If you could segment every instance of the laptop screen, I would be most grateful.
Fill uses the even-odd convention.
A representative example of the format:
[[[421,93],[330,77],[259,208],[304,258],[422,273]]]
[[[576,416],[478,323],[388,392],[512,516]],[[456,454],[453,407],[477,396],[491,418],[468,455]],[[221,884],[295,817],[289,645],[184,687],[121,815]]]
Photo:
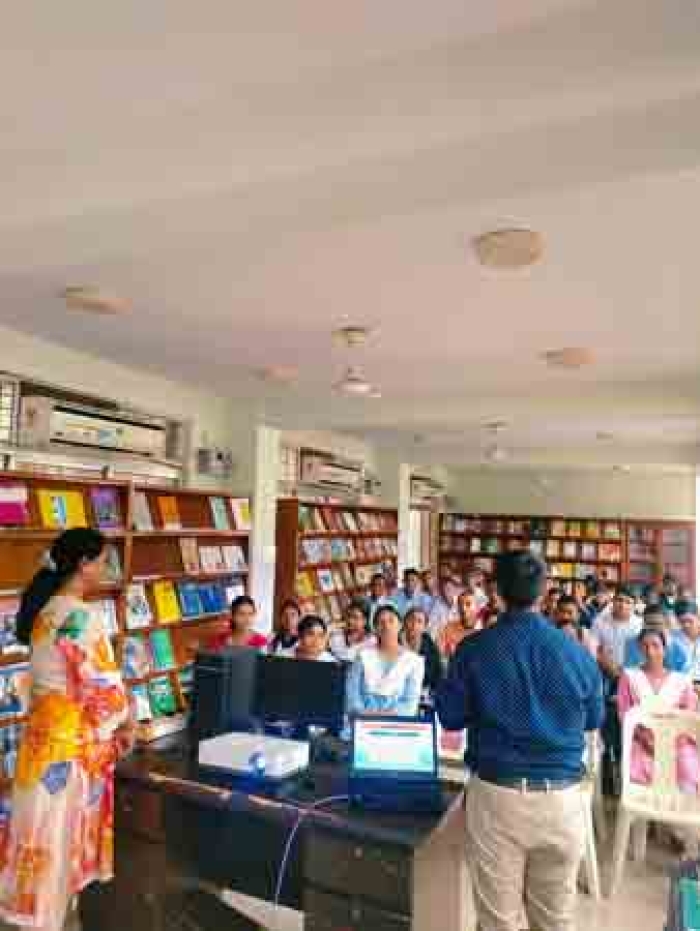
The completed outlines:
[[[415,779],[435,777],[437,770],[435,724],[432,720],[423,721],[392,719],[359,719],[354,722],[352,757],[352,770],[354,775],[388,776]]]

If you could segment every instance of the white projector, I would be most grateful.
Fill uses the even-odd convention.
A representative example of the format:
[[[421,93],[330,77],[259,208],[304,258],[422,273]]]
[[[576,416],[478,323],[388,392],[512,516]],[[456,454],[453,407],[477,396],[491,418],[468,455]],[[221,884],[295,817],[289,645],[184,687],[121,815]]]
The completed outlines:
[[[225,773],[252,776],[273,780],[281,780],[308,769],[310,752],[308,742],[304,742],[247,733],[231,733],[201,741],[199,745],[198,758],[200,766],[213,768]]]

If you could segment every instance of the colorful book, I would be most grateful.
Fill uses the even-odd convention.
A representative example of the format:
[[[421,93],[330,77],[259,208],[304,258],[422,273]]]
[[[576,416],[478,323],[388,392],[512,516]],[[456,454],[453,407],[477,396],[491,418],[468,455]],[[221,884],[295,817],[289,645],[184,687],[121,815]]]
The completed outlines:
[[[299,529],[303,532],[308,532],[313,530],[313,526],[311,514],[311,510],[310,506],[299,504],[298,517]]]
[[[589,539],[598,539],[600,536],[600,525],[598,521],[591,520],[584,523],[584,533],[583,535]]]
[[[149,642],[153,665],[155,671],[164,671],[173,669],[177,665],[171,636],[169,630],[158,630],[152,632],[149,636]]]
[[[0,526],[6,527],[13,526],[26,526],[29,521],[29,507],[28,490],[26,486],[21,484],[1,484],[0,489]]]
[[[199,558],[203,572],[213,574],[219,573],[227,571],[227,567],[223,557],[222,548],[219,546],[199,546]]]
[[[321,592],[326,593],[334,592],[335,584],[332,572],[329,570],[318,570],[317,573],[318,582]]]
[[[182,668],[178,674],[178,680],[181,692],[184,698],[190,700],[194,690],[194,664],[189,664]]]
[[[30,653],[30,648],[18,642],[16,636],[16,616],[19,609],[20,599],[15,595],[0,595],[0,654],[4,655],[20,653],[25,654]]]
[[[563,543],[562,552],[562,558],[569,560],[576,560],[578,555],[578,545],[576,542],[568,541]]]
[[[159,676],[149,681],[147,689],[151,708],[154,718],[175,714],[177,711],[177,700],[168,676]]]
[[[234,599],[247,593],[243,580],[232,582],[224,587],[225,597],[225,602],[227,607],[230,606]]]
[[[124,640],[122,646],[122,674],[125,680],[142,680],[151,673],[151,666],[148,649],[143,638],[136,636],[127,636]]]
[[[31,680],[30,667],[27,662],[4,667],[0,669],[0,720],[13,716],[26,714],[28,709],[31,691]]]
[[[212,516],[214,528],[221,531],[227,531],[231,529],[230,523],[225,500],[220,497],[211,497],[209,500]]]
[[[204,583],[199,585],[199,592],[204,614],[215,614],[224,612],[229,608],[226,599],[224,586],[216,583]]]
[[[177,590],[181,611],[183,618],[189,618],[199,616],[204,613],[199,592],[199,587],[196,583],[190,582],[182,582],[177,584]]]
[[[142,583],[133,583],[128,586],[126,597],[126,618],[125,622],[127,630],[133,630],[140,629],[151,626],[153,622],[153,617],[149,601],[147,597],[145,585]]]
[[[138,683],[131,686],[130,691],[134,701],[136,720],[140,723],[152,720],[153,716],[149,700],[147,686],[142,683]]]
[[[549,559],[558,559],[560,555],[560,544],[558,540],[553,540],[551,539],[546,541],[546,557]]]
[[[103,580],[105,584],[119,584],[122,580],[123,575],[121,557],[119,551],[115,545],[109,544],[106,548],[106,557]]]
[[[603,525],[603,537],[607,540],[620,540],[622,535],[620,523],[606,522]]]
[[[113,599],[102,599],[94,601],[89,604],[90,613],[95,620],[102,624],[106,634],[109,638],[119,635],[119,628],[117,616],[116,603]]]
[[[42,523],[45,527],[53,529],[60,529],[67,528],[68,524],[68,510],[66,496],[66,492],[56,492],[43,489],[38,489],[37,495]]]
[[[552,520],[550,526],[550,535],[556,537],[562,537],[566,535],[566,525],[565,521],[561,520]]]
[[[198,545],[195,538],[184,537],[179,539],[183,567],[183,571],[187,574],[199,574],[202,570]]]
[[[618,544],[602,543],[599,546],[599,558],[601,561],[612,562],[620,562],[622,557],[621,548]]]
[[[161,525],[164,530],[178,530],[182,527],[177,499],[173,496],[159,496],[157,499],[157,506],[161,521]]]
[[[232,572],[245,572],[247,569],[247,562],[243,548],[239,544],[221,546],[221,551],[225,568]]]
[[[580,537],[582,534],[582,530],[580,521],[569,521],[567,524],[567,535],[570,537]]]
[[[122,526],[117,490],[109,487],[95,487],[90,489],[90,495],[95,522],[100,529],[116,529]]]
[[[168,580],[159,580],[153,583],[153,596],[156,616],[159,623],[164,624],[177,623],[181,618],[180,609],[175,587],[172,581]]]
[[[146,493],[142,491],[135,491],[133,499],[133,522],[135,531],[147,532],[154,530],[154,525],[148,499]]]
[[[598,557],[598,551],[597,544],[593,543],[583,543],[581,546],[581,557],[582,561],[594,562]]]
[[[230,498],[231,509],[233,514],[235,529],[239,531],[250,531],[252,523],[250,503],[249,498]]]

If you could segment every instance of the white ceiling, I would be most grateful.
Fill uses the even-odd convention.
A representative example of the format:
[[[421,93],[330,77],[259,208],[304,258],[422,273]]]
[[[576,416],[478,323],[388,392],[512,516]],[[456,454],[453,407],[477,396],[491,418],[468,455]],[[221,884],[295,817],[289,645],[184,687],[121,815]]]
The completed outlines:
[[[0,323],[257,403],[267,419],[300,428],[343,429],[435,461],[469,462],[482,455],[482,422],[502,417],[512,424],[503,439],[516,459],[693,463],[700,443],[700,280],[697,228],[700,204],[700,5],[682,0],[481,0],[439,0],[362,0],[342,5],[313,0],[214,2],[204,7],[173,0],[103,6],[78,0],[63,6],[28,0],[5,12],[0,47],[0,114],[5,128],[0,156]],[[508,224],[534,226],[547,238],[546,261],[527,272],[494,274],[479,267],[467,247],[471,235]],[[330,341],[330,330],[346,323],[368,324],[378,331],[356,360],[385,393],[381,401],[348,401],[329,390],[348,360]],[[98,285],[134,300],[130,320],[91,319],[68,313],[56,296],[66,284]],[[596,351],[596,365],[581,373],[551,372],[539,360],[544,349],[585,345]],[[272,364],[299,367],[299,384],[282,389],[261,385],[253,371]],[[594,439],[600,430],[614,433],[613,443]]]

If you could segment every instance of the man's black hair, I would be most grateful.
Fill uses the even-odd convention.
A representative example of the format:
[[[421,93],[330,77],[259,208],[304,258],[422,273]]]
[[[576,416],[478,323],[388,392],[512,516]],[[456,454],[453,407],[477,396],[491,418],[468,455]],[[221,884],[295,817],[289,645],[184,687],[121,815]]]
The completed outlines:
[[[496,567],[496,577],[498,590],[508,607],[519,609],[531,608],[542,595],[547,577],[547,569],[545,563],[535,554],[526,551],[505,553],[498,557]]]

